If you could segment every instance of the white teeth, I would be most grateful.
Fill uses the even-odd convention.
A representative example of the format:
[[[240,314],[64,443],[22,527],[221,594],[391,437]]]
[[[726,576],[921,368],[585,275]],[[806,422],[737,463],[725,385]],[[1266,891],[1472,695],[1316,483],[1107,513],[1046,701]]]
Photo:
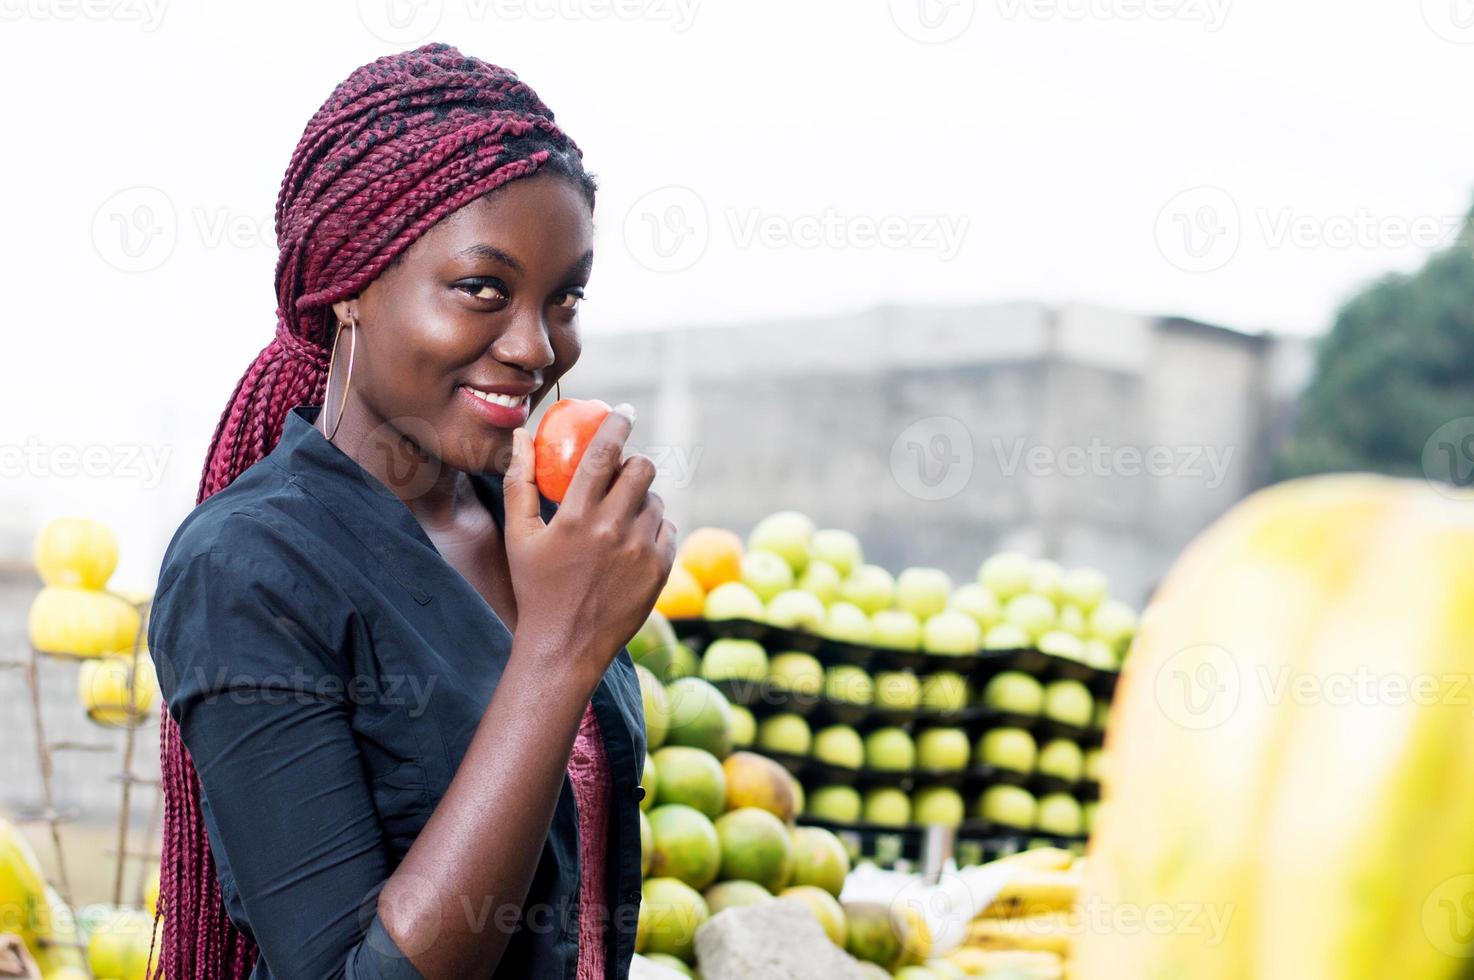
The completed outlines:
[[[526,395],[508,395],[483,392],[468,386],[464,386],[469,393],[485,401],[505,407],[512,408],[520,406],[526,399]]]

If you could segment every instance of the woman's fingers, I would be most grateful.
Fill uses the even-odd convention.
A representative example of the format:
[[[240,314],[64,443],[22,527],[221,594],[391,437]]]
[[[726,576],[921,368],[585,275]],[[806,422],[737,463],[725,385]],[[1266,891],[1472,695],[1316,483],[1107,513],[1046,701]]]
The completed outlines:
[[[625,526],[631,525],[648,503],[649,491],[656,475],[655,466],[649,458],[640,454],[634,454],[625,459],[603,505],[609,511],[611,519]],[[653,539],[655,527],[651,525],[649,539]],[[663,501],[661,507],[663,513]]]
[[[540,512],[540,497],[535,481],[535,466],[531,435],[523,428],[513,429],[513,458],[504,476],[503,489],[506,526],[509,534],[532,533],[544,527]]]
[[[664,520],[665,504],[659,494],[652,491],[645,494],[643,504],[633,520],[633,530],[635,537],[639,540],[648,542],[657,541]]]
[[[592,513],[600,504],[621,469],[621,457],[624,445],[632,429],[633,409],[626,404],[620,404],[605,417],[580,459],[561,506],[574,513]]]

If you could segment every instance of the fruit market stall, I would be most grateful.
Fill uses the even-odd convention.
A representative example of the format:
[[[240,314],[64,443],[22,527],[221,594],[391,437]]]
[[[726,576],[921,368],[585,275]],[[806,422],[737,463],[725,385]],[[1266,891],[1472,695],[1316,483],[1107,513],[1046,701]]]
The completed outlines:
[[[29,648],[22,658],[7,664],[25,688],[39,776],[40,800],[35,810],[18,816],[44,825],[53,851],[54,881],[45,879],[39,859],[14,822],[0,817],[0,933],[16,936],[44,980],[73,980],[87,977],[144,980],[154,935],[159,874],[152,833],[158,822],[160,798],[157,780],[138,774],[135,762],[154,745],[139,746],[139,731],[153,716],[158,692],[151,659],[144,642],[150,595],[109,586],[118,558],[116,538],[106,525],[83,518],[62,518],[43,526],[35,540],[34,561],[43,585],[31,604],[28,620]],[[117,753],[119,796],[116,842],[110,850],[111,901],[74,908],[64,828],[74,815],[62,805],[56,778],[56,756],[70,752]],[[75,667],[78,709],[95,726],[96,738],[86,741],[52,737],[43,708],[40,663],[49,658]],[[130,819],[141,790],[151,811],[143,841],[138,840]]]
[[[1119,668],[1137,622],[1132,610],[1109,596],[1104,576],[1006,552],[982,561],[975,580],[957,586],[938,568],[908,568],[896,574],[865,562],[861,543],[847,531],[818,529],[802,514],[782,511],[758,523],[745,540],[730,530],[702,527],[682,540],[675,568],[652,616],[629,646],[643,688],[649,747],[642,828],[649,851],[640,951],[651,959],[698,970],[696,931],[720,910],[782,898],[797,898],[810,907],[832,942],[864,962],[913,978],[1007,962],[993,954],[1020,953],[1026,966],[1063,970],[1069,937],[1031,932],[1073,903],[1081,872],[1076,863],[1095,815],[1103,756],[1101,741]],[[976,905],[972,932],[950,937],[925,911],[950,880],[955,908]],[[990,862],[1009,873],[957,878]],[[955,947],[953,960],[937,958],[942,943]]]

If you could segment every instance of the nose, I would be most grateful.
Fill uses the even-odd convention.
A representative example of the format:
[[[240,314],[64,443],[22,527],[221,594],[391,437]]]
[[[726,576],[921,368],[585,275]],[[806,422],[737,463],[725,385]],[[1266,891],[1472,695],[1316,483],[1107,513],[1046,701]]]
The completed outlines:
[[[498,361],[521,369],[536,376],[553,364],[555,356],[544,317],[538,311],[526,310],[516,313],[493,343],[491,351]]]

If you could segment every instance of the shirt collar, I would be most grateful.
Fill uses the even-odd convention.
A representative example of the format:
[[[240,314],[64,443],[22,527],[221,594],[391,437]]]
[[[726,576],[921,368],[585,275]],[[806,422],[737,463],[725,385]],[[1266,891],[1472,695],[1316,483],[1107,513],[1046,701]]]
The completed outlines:
[[[426,556],[415,552],[424,548],[442,563],[444,559],[403,500],[386,485],[325,436],[314,424],[322,406],[301,404],[288,411],[279,442],[267,458],[325,506],[363,544],[369,548],[417,601],[426,605],[433,597],[424,589],[423,575],[415,572],[412,564]],[[503,486],[499,474],[468,473],[479,498],[487,505],[499,527],[504,525]],[[556,512],[557,505],[540,496],[542,517],[549,521]],[[398,539],[384,533],[387,526],[404,536]],[[409,538],[410,546],[406,549],[404,538]]]

